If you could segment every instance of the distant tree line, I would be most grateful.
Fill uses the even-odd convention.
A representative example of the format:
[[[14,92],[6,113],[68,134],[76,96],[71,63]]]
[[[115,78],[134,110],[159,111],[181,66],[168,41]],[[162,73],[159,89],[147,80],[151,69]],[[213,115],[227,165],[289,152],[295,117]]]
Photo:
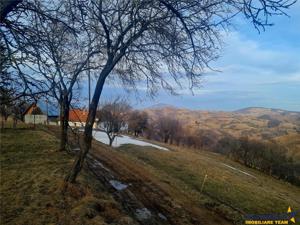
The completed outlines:
[[[168,144],[185,147],[199,149],[216,147],[217,143],[217,135],[214,131],[204,130],[192,131],[187,127],[177,118],[166,115],[160,115],[156,118],[152,118],[144,111],[135,110],[130,112],[127,120],[128,126],[128,132],[136,137],[141,136],[145,138],[162,142]]]
[[[293,158],[287,156],[287,149],[283,146],[277,143],[269,141],[268,142],[255,140],[251,140],[246,137],[236,138],[226,136],[219,140],[215,150],[223,154],[224,154],[248,167],[256,169],[261,171],[276,178],[284,180],[297,185],[300,185],[300,163],[293,160]]]
[[[214,131],[204,130],[192,131],[182,123],[179,119],[168,116],[159,116],[158,118],[149,122],[147,127],[144,132],[144,136],[149,139],[151,139],[163,142],[167,144],[172,144],[178,146],[180,146],[197,149],[211,148],[217,145],[217,135]]]

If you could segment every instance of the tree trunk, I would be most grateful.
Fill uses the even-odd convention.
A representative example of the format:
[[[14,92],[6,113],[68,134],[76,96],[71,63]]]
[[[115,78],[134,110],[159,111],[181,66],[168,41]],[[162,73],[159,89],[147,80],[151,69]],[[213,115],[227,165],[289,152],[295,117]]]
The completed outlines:
[[[110,136],[110,132],[109,131],[105,131],[107,136],[109,140],[109,146],[113,146],[112,145],[114,139],[114,135],[112,133],[112,136]]]
[[[4,116],[2,114],[1,121],[1,129],[4,129]]]
[[[114,133],[111,138],[108,133],[109,139],[109,146],[112,146],[114,140],[116,136]]]
[[[60,147],[60,151],[66,151],[66,147],[68,142],[68,131],[69,113],[69,108],[70,106],[67,95],[65,94],[63,97],[61,104],[61,111],[60,126],[61,130]]]
[[[89,111],[88,116],[85,127],[84,133],[82,139],[82,146],[80,146],[80,151],[75,160],[71,170],[65,179],[66,182],[75,183],[77,177],[83,166],[84,160],[89,151],[91,147],[92,137],[93,126],[95,119],[98,103],[102,92],[106,77],[110,72],[112,69],[112,65],[108,66],[107,66],[103,69],[97,82],[93,97],[91,103],[89,107]]]
[[[173,143],[173,136],[171,136],[170,141],[171,146]]]
[[[13,118],[13,128],[16,129],[17,125],[17,119],[15,118]]]
[[[164,143],[168,143],[169,137],[169,135],[167,134],[165,134],[164,139]]]
[[[109,137],[109,146],[113,146],[112,145],[114,138],[113,137]]]

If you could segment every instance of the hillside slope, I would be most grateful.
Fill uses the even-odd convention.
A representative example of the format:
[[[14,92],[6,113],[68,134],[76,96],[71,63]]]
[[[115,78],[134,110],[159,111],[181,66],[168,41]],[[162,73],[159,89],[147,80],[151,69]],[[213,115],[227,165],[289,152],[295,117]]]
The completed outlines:
[[[128,157],[137,164],[141,164],[157,178],[159,179],[161,185],[167,188],[178,199],[187,202],[190,208],[196,208],[202,205],[216,213],[222,215],[238,224],[243,224],[243,215],[256,213],[260,214],[265,213],[275,213],[286,212],[289,205],[296,210],[300,209],[300,202],[298,197],[300,196],[300,188],[276,179],[252,169],[250,169],[232,161],[218,154],[205,151],[195,151],[173,147],[173,151],[168,152],[156,150],[150,147],[142,149],[141,147],[129,145],[119,147],[124,156]],[[205,175],[207,176],[204,186],[203,183]]]
[[[232,224],[223,216],[217,215],[212,211],[201,206],[194,209],[190,208],[187,204],[171,194],[172,187],[165,189],[161,187],[159,181],[140,164],[136,164],[130,159],[119,152],[102,144],[95,142],[85,168],[82,172],[76,185],[71,185],[65,194],[61,193],[64,176],[71,166],[73,157],[65,153],[57,151],[59,146],[58,138],[48,133],[57,133],[55,126],[52,131],[43,127],[34,129],[6,129],[1,134],[1,183],[0,187],[1,199],[1,224],[31,224],[35,225],[46,224],[61,224],[65,225],[72,224],[76,225],[93,224],[132,225],[139,224],[152,225],[173,224],[183,225],[192,224],[205,224],[209,225],[222,224],[226,225]],[[122,185],[127,186],[124,190]]]
[[[79,177],[79,183],[71,187],[64,197],[60,192],[64,175],[70,167],[73,157],[58,151],[58,142],[56,138],[45,131],[28,129],[18,130],[7,129],[1,136],[1,224],[103,224],[126,225],[143,224],[147,225],[164,224],[186,225],[193,224],[217,225],[222,224],[243,224],[243,216],[247,213],[256,213],[285,212],[288,206],[300,210],[300,188],[272,178],[257,171],[247,168],[220,155],[208,152],[196,151],[168,146],[172,151],[161,151],[154,148],[131,145],[124,145],[116,149],[111,148],[95,141],[88,161],[88,165]],[[138,220],[136,212],[144,218]],[[136,211],[137,207],[142,207],[140,211]],[[207,178],[203,185],[205,174]]]

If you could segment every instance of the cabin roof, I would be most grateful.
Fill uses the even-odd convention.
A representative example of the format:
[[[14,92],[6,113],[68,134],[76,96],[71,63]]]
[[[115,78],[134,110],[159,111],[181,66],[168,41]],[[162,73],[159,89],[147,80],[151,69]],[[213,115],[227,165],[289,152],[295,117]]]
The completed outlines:
[[[23,115],[33,115],[33,112],[36,111],[41,113],[37,114],[35,115],[44,115],[44,114],[40,107],[39,106],[38,107],[36,103],[32,103],[24,112]]]
[[[88,116],[88,112],[85,110],[77,109],[73,109],[69,111],[69,121],[74,122],[86,122]]]

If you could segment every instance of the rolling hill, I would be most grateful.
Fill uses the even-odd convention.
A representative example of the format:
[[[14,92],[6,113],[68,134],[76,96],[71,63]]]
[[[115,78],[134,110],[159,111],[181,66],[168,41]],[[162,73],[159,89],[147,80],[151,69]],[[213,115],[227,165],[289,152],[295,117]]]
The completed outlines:
[[[213,137],[216,141],[225,136],[231,136],[237,138],[246,136],[251,139],[270,141],[275,141],[287,147],[290,155],[300,159],[300,112],[286,111],[287,110],[252,107],[230,112],[216,111],[191,110],[172,107],[173,106],[164,106],[160,107],[151,107],[143,110],[148,113],[150,120],[156,120],[161,116],[166,116],[171,115],[179,121],[186,132],[194,133],[198,132],[206,133]]]

